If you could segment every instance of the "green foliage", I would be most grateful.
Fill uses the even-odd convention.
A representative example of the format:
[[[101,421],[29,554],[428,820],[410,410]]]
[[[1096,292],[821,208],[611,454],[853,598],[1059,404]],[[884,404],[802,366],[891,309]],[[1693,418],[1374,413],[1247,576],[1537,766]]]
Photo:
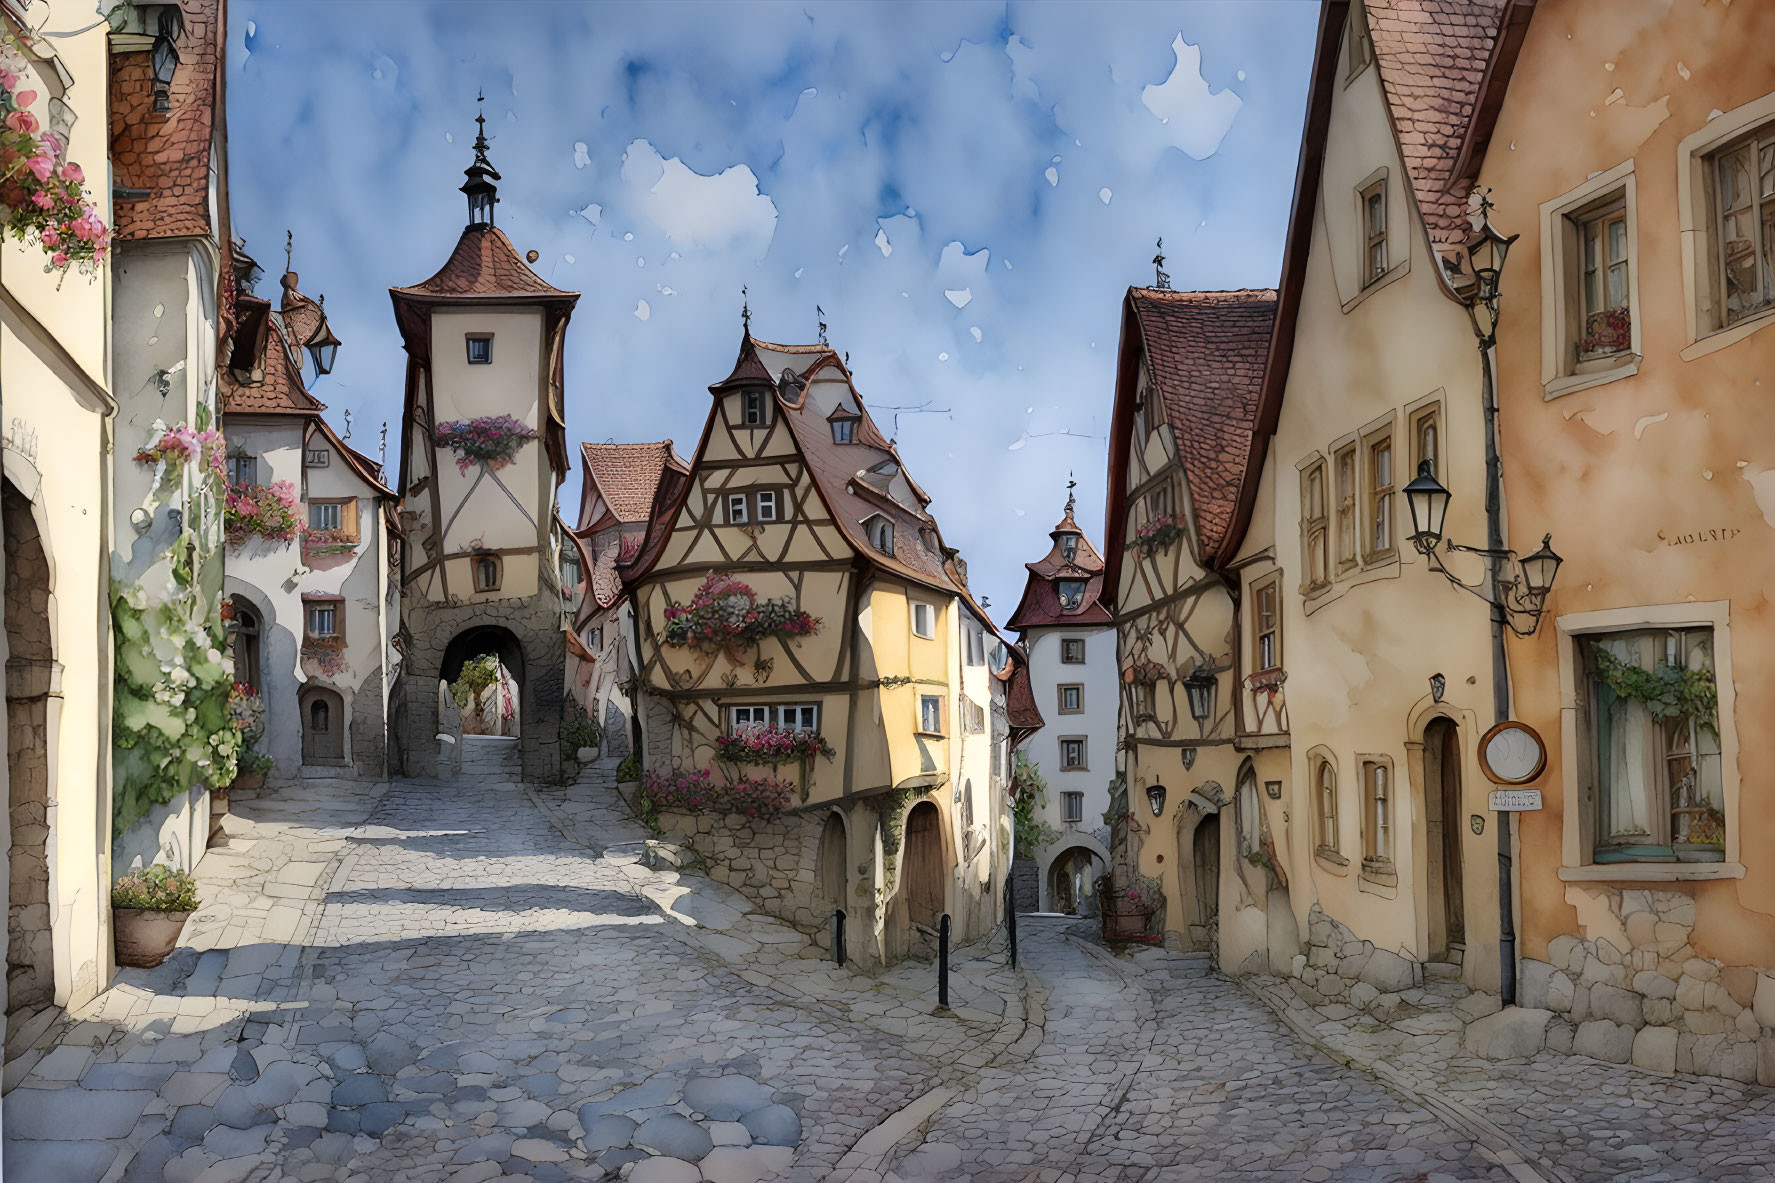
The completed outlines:
[[[1660,660],[1652,671],[1632,661],[1618,658],[1599,645],[1591,647],[1600,679],[1618,697],[1640,702],[1653,717],[1660,719],[1684,717],[1693,719],[1714,735],[1718,736],[1718,710],[1716,682],[1712,671],[1673,667]]]
[[[638,752],[632,750],[619,765],[617,771],[617,778],[619,782],[639,782],[642,777],[641,761]]]
[[[273,770],[275,766],[274,758],[265,753],[248,748],[237,755],[237,773],[242,774],[254,774],[263,775]]]
[[[450,684],[450,692],[459,709],[468,709],[471,703],[477,703],[481,694],[498,680],[499,661],[496,655],[486,654],[465,663],[456,681]]]
[[[178,912],[192,912],[200,907],[195,881],[189,873],[158,864],[139,872],[133,872],[119,877],[112,888],[112,906],[118,908],[131,908]]]
[[[563,723],[560,732],[560,742],[565,753],[572,755],[582,748],[595,748],[600,746],[602,739],[601,730],[595,722],[582,714],[576,714]]]
[[[233,781],[244,740],[229,710],[233,679],[217,603],[189,588],[183,598],[151,603],[140,585],[113,585],[111,600],[116,656],[114,723],[114,834],[121,835],[152,808],[199,786],[225,786]],[[193,617],[185,612],[208,606]]]
[[[1019,751],[1014,758],[1012,812],[1014,831],[1014,850],[1019,857],[1034,857],[1038,850],[1058,840],[1061,836],[1060,831],[1041,820],[1036,812],[1047,804],[1047,784],[1036,763],[1030,760],[1027,753]]]

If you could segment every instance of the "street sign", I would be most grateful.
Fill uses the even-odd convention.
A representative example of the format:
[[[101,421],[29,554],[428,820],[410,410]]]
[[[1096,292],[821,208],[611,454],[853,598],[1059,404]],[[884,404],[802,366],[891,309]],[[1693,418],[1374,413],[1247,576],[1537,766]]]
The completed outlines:
[[[1510,789],[1508,790],[1495,790],[1490,793],[1490,809],[1497,812],[1537,811],[1543,808],[1541,791],[1537,789]]]

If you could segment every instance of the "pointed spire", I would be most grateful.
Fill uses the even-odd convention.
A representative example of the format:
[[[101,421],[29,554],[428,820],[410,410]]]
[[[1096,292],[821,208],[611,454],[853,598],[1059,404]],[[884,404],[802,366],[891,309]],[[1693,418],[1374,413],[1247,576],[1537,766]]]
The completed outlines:
[[[1155,285],[1158,290],[1170,290],[1170,275],[1164,270],[1165,258],[1163,250],[1163,241],[1162,236],[1157,239],[1157,252],[1152,260],[1156,273],[1156,281]]]
[[[1073,517],[1076,499],[1074,491],[1077,483],[1072,474],[1069,470],[1069,479],[1067,483],[1068,495],[1065,508],[1065,516],[1068,520]]]
[[[747,285],[742,285],[742,322],[745,335],[749,338],[750,332],[749,291]]]
[[[823,307],[817,304],[816,310],[818,341],[821,345],[828,345],[828,327],[824,318]]]
[[[478,131],[474,144],[475,158],[465,173],[467,180],[460,190],[467,196],[471,225],[492,225],[494,221],[494,207],[499,200],[493,182],[500,180],[500,175],[491,164],[488,154],[489,144],[485,135],[485,123],[484,110],[478,106],[476,120]],[[477,104],[484,104],[484,92],[477,97]]]
[[[290,273],[293,254],[293,230],[286,229],[286,273]]]

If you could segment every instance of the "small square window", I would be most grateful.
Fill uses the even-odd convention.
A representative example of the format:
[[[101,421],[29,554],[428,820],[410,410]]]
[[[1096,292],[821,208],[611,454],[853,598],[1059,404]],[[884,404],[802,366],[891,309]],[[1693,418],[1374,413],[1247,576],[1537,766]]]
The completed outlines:
[[[1066,664],[1084,664],[1086,660],[1086,643],[1084,638],[1061,638],[1061,663]]]
[[[757,507],[757,521],[762,522],[774,522],[778,520],[778,495],[776,491],[767,490],[756,493]]]
[[[1059,712],[1065,714],[1083,713],[1083,694],[1084,688],[1082,684],[1062,684],[1057,687],[1059,703]]]
[[[787,730],[814,733],[818,733],[819,709],[818,704],[799,704],[776,707],[777,725]]]
[[[833,438],[836,443],[848,444],[853,442],[854,436],[855,420],[847,419],[840,419],[831,421]]]
[[[942,724],[943,720],[942,697],[934,695],[921,695],[920,700],[920,731],[940,736],[943,731]]]
[[[912,606],[912,624],[915,635],[927,639],[933,639],[935,635],[935,611],[932,605],[920,602],[914,602]]]
[[[489,591],[496,590],[500,587],[501,566],[498,558],[491,556],[477,556],[474,560],[474,581],[476,591]]]
[[[324,468],[330,466],[330,450],[326,448],[313,448],[305,450],[305,468]]]
[[[468,364],[490,364],[492,348],[492,334],[468,334],[466,338],[467,360]]]
[[[1087,771],[1086,754],[1086,739],[1082,737],[1061,737],[1060,742],[1061,771]]]
[[[751,725],[764,726],[769,725],[772,711],[769,706],[759,705],[757,706],[737,706],[730,709],[731,728],[736,730],[741,727]]]
[[[727,523],[731,525],[746,525],[749,519],[748,510],[748,500],[745,494],[730,494],[727,498]]]
[[[258,484],[257,469],[257,458],[249,455],[235,455],[227,457],[228,484],[239,487],[250,487]]]
[[[313,637],[328,638],[337,636],[337,604],[330,602],[309,604],[307,615],[308,634]]]
[[[1084,818],[1084,794],[1080,792],[1061,792],[1062,820],[1066,823],[1081,823]]]
[[[312,503],[309,508],[309,527],[314,530],[336,531],[342,527],[342,505],[335,502]]]

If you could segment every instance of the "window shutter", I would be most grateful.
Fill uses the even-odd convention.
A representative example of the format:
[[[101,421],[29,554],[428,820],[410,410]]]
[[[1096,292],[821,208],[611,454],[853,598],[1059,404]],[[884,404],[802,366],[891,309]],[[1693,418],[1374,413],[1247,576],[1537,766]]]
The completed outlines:
[[[341,504],[340,511],[341,530],[349,538],[355,539],[359,538],[358,501],[354,499]]]

